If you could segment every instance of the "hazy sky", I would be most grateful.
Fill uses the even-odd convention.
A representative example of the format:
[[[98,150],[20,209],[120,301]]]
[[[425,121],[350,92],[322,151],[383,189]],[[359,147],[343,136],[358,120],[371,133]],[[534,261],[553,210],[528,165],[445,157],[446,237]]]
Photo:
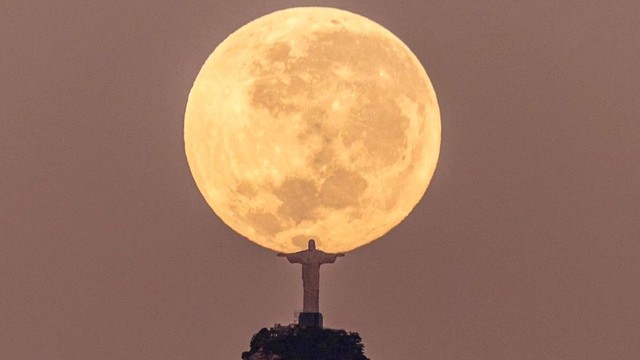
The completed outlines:
[[[410,359],[629,359],[640,359],[640,40],[640,2],[634,1],[306,1],[79,1],[0,0],[0,359],[102,360],[179,359],[231,360],[247,349],[251,335],[262,327],[291,321],[302,300],[299,268],[236,235],[213,214],[194,185],[184,154],[183,117],[188,92],[204,60],[219,42],[247,21],[278,9],[312,4],[338,7],[365,15],[397,34],[421,60],[437,90],[442,114],[443,139],[439,166],[427,194],[407,220],[382,239],[323,268],[321,305],[326,325],[360,332],[368,355],[375,360]]]

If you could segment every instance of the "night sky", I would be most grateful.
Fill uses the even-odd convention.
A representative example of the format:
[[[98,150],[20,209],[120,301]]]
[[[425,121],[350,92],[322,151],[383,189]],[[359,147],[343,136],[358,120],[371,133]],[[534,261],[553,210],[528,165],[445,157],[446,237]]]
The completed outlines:
[[[0,359],[103,360],[179,359],[238,360],[256,331],[277,323],[289,323],[302,304],[300,269],[231,231],[208,207],[192,180],[184,152],[183,116],[189,90],[204,60],[227,35],[259,16],[291,6],[326,5],[359,13],[385,26],[405,42],[423,63],[437,92],[442,116],[442,146],[439,164],[428,192],[407,219],[384,237],[322,268],[321,306],[326,326],[360,332],[367,356],[375,360],[410,359],[565,359],[640,359],[640,3],[636,1],[291,1],[62,1],[0,0]]]

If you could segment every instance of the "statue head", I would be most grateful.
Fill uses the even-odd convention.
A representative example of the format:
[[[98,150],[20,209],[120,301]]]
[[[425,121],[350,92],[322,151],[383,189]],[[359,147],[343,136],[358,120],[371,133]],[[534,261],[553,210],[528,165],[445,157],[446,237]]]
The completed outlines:
[[[315,250],[316,248],[315,240],[311,239],[310,241],[309,239],[308,245],[308,249],[311,250]]]

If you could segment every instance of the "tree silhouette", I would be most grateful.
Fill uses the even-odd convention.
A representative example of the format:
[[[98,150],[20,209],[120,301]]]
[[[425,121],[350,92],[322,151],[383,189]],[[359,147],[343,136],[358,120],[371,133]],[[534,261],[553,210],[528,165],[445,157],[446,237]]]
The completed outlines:
[[[363,354],[364,346],[361,342],[361,337],[356,333],[343,330],[312,328],[300,328],[296,326],[289,327],[263,328],[251,338],[250,351],[242,353],[242,360],[318,360],[370,360]]]

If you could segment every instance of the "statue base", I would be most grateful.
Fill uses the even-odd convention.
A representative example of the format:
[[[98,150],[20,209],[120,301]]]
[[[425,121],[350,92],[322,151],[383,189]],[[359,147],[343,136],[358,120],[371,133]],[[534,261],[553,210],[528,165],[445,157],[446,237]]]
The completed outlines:
[[[321,313],[301,312],[298,317],[298,325],[303,328],[308,328],[312,327],[319,328],[323,328],[323,317]]]

